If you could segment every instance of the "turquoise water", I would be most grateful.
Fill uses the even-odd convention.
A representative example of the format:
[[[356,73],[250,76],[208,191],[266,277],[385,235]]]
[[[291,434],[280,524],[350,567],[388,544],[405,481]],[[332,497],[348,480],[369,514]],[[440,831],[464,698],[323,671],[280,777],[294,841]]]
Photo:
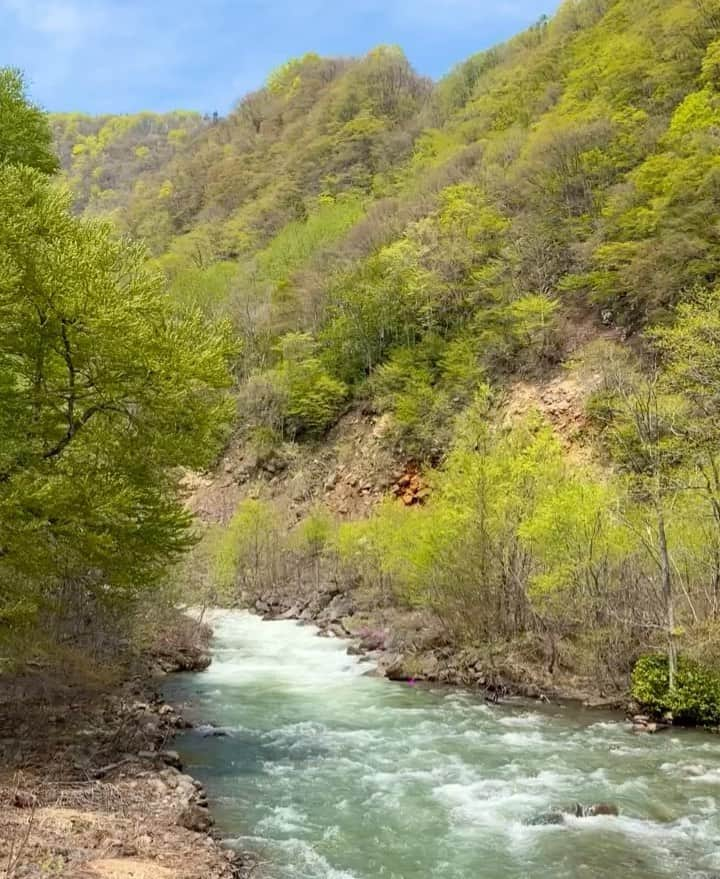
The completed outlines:
[[[265,622],[243,611],[221,612],[213,621],[216,633],[213,665],[204,673],[175,676],[167,685],[166,698],[192,703],[191,717],[227,728],[227,738],[205,737],[202,730],[191,730],[176,741],[190,771],[205,783],[219,830],[232,845],[260,852],[270,863],[270,879],[632,879],[708,879],[720,877],[720,737],[676,731],[636,738],[625,724],[588,712],[520,705],[491,706],[472,694],[417,688],[363,675],[369,666],[346,654],[344,642],[316,637],[315,630],[291,622]],[[570,818],[562,826],[529,826],[526,822],[546,810],[575,803],[615,802],[621,817]]]

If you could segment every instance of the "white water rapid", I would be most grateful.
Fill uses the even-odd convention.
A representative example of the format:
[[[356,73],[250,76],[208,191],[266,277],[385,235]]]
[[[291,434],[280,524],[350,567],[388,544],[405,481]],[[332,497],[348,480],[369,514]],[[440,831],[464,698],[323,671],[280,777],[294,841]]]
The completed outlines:
[[[657,736],[634,737],[625,724],[588,711],[520,704],[489,706],[478,696],[458,691],[424,689],[365,676],[369,666],[346,654],[345,642],[317,637],[314,629],[291,622],[265,622],[247,612],[218,612],[211,621],[216,631],[213,665],[204,673],[175,676],[167,685],[166,697],[192,704],[191,715],[198,723],[211,722],[227,730],[225,737],[206,736],[196,728],[176,742],[191,772],[205,783],[220,832],[237,847],[259,851],[270,863],[270,879],[657,879],[709,879],[720,876],[720,739],[707,734],[670,731]],[[620,817],[569,818],[561,824],[528,824],[551,808],[602,802],[616,803]]]

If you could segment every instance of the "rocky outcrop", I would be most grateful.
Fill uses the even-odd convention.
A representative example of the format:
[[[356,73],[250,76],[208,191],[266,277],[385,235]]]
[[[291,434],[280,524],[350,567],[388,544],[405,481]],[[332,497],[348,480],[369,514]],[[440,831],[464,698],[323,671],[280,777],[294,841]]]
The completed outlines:
[[[392,487],[393,494],[406,506],[411,506],[424,503],[430,495],[430,490],[422,476],[418,467],[410,466],[397,475],[396,481]]]
[[[315,622],[322,626],[342,622],[344,619],[353,615],[355,610],[353,599],[349,594],[336,594],[330,601],[316,616]]]

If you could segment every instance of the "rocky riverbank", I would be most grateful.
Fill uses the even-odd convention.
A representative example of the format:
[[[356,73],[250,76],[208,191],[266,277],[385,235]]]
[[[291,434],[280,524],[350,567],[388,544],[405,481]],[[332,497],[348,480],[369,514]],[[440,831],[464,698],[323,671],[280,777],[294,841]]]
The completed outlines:
[[[121,680],[76,683],[55,669],[38,666],[0,681],[0,878],[5,879],[32,879],[49,876],[73,879],[239,879],[250,875],[255,865],[245,857],[223,848],[212,834],[212,820],[201,784],[183,772],[179,756],[171,747],[175,732],[190,725],[172,706],[163,702],[156,691],[161,675],[177,670],[203,669],[211,662],[207,647],[210,630],[182,622],[167,633]]]
[[[550,671],[518,651],[495,654],[480,648],[459,647],[453,643],[436,616],[429,612],[397,607],[342,584],[326,584],[301,596],[271,587],[251,605],[251,609],[267,619],[293,619],[317,625],[321,635],[349,639],[348,652],[371,660],[375,665],[375,673],[393,680],[435,683],[477,689],[491,702],[510,696],[546,701],[576,701],[589,708],[625,711],[632,710],[627,693],[620,686],[602,683],[557,669]]]

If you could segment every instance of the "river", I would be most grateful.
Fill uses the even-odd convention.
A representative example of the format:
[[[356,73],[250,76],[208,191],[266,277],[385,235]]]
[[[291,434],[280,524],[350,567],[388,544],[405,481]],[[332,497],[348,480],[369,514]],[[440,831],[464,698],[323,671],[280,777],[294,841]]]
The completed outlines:
[[[491,706],[473,694],[399,684],[364,675],[369,666],[346,654],[343,641],[316,637],[315,630],[290,621],[266,622],[245,612],[231,611],[215,616],[214,664],[204,673],[173,676],[166,686],[165,698],[191,703],[190,717],[226,728],[227,737],[209,737],[199,728],[179,737],[176,745],[191,773],[205,783],[218,828],[233,846],[260,852],[269,862],[271,879],[606,879],[717,879],[720,875],[720,738],[699,733],[673,731],[653,736],[634,736],[625,724],[595,713],[562,707],[515,704]],[[620,817],[568,818],[563,825],[533,826],[526,822],[551,808],[576,803],[615,802]]]

